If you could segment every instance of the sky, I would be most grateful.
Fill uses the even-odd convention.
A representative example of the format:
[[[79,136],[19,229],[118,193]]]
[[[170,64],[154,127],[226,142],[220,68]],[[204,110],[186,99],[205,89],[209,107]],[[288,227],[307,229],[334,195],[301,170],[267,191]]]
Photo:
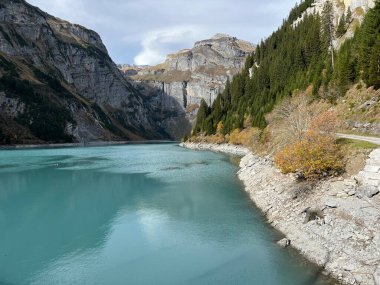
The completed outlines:
[[[123,64],[153,65],[163,62],[168,54],[186,48],[191,48],[195,41],[209,38],[218,33],[224,33],[256,44],[268,36],[281,25],[283,19],[287,17],[291,8],[296,4],[297,0],[160,0],[26,0],[31,4],[57,17],[89,28],[98,32],[107,48],[111,57],[116,63]]]

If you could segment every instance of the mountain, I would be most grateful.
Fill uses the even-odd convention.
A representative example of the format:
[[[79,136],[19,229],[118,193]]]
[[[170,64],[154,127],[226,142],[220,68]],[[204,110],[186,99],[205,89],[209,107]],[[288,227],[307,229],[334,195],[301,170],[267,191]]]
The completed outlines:
[[[218,34],[211,38],[196,42],[192,49],[185,49],[173,54],[168,55],[165,62],[156,66],[150,67],[122,66],[121,67],[129,77],[139,84],[145,84],[146,88],[145,91],[149,93],[160,92],[174,98],[182,110],[186,111],[189,119],[195,113],[203,98],[210,106],[221,91],[222,92],[227,81],[232,79],[233,76],[242,70],[246,59],[254,50],[254,46],[248,42],[223,34]]]
[[[22,0],[0,0],[0,143],[26,143],[115,140],[171,139],[175,137],[166,130],[165,119],[175,125],[176,120],[171,119],[178,117],[179,122],[183,114],[161,108],[157,109],[154,98],[146,98],[126,79],[111,59],[98,34],[81,26],[59,19],[48,14]]]

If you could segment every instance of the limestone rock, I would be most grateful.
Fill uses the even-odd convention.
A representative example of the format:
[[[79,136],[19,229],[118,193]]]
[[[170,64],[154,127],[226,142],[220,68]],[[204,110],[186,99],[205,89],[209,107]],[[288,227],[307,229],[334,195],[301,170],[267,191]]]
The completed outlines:
[[[380,192],[379,188],[371,185],[366,185],[358,187],[358,192],[357,190],[356,196],[359,198],[368,197],[366,198],[371,198],[376,195]]]
[[[290,246],[291,244],[291,240],[287,239],[288,238],[284,238],[277,242],[278,245],[285,248]]]
[[[326,201],[325,204],[327,207],[332,208],[337,208],[339,205],[337,201],[332,199],[330,199]]]

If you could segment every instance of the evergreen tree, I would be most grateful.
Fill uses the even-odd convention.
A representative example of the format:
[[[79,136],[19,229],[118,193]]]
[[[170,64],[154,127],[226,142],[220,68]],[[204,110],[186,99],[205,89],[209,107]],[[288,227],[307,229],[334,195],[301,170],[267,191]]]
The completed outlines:
[[[203,99],[202,98],[201,102],[197,115],[196,124],[193,130],[193,134],[195,135],[200,133],[200,132],[204,131],[205,127],[206,120],[209,114],[209,108],[205,100]]]
[[[371,75],[371,72],[376,72],[376,64],[372,61],[376,61],[376,56],[373,51],[373,49],[377,49],[376,45],[379,40],[380,28],[380,2],[376,0],[375,7],[368,12],[360,29],[359,35],[357,39],[359,48],[359,58],[360,66],[362,73],[362,77],[365,82],[370,85],[377,81],[374,79],[375,75]]]
[[[343,14],[340,19],[339,22],[338,27],[337,25],[336,35],[337,37],[341,37],[346,33],[347,29],[347,23],[345,14]]]
[[[346,18],[346,23],[348,27],[351,23],[352,21],[352,12],[350,7],[348,7]]]
[[[378,34],[374,44],[371,50],[371,54],[369,58],[369,74],[367,83],[372,86],[376,88],[380,88],[380,35]]]

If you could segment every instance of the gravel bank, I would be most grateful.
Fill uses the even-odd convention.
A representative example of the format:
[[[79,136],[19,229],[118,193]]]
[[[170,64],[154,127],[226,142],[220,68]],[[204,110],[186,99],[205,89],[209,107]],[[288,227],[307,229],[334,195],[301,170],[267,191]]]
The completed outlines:
[[[250,153],[250,152],[247,148],[240,146],[233,145],[227,144],[213,144],[193,143],[181,143],[180,146],[190,149],[195,150],[205,150],[217,152],[230,154],[242,157]]]

